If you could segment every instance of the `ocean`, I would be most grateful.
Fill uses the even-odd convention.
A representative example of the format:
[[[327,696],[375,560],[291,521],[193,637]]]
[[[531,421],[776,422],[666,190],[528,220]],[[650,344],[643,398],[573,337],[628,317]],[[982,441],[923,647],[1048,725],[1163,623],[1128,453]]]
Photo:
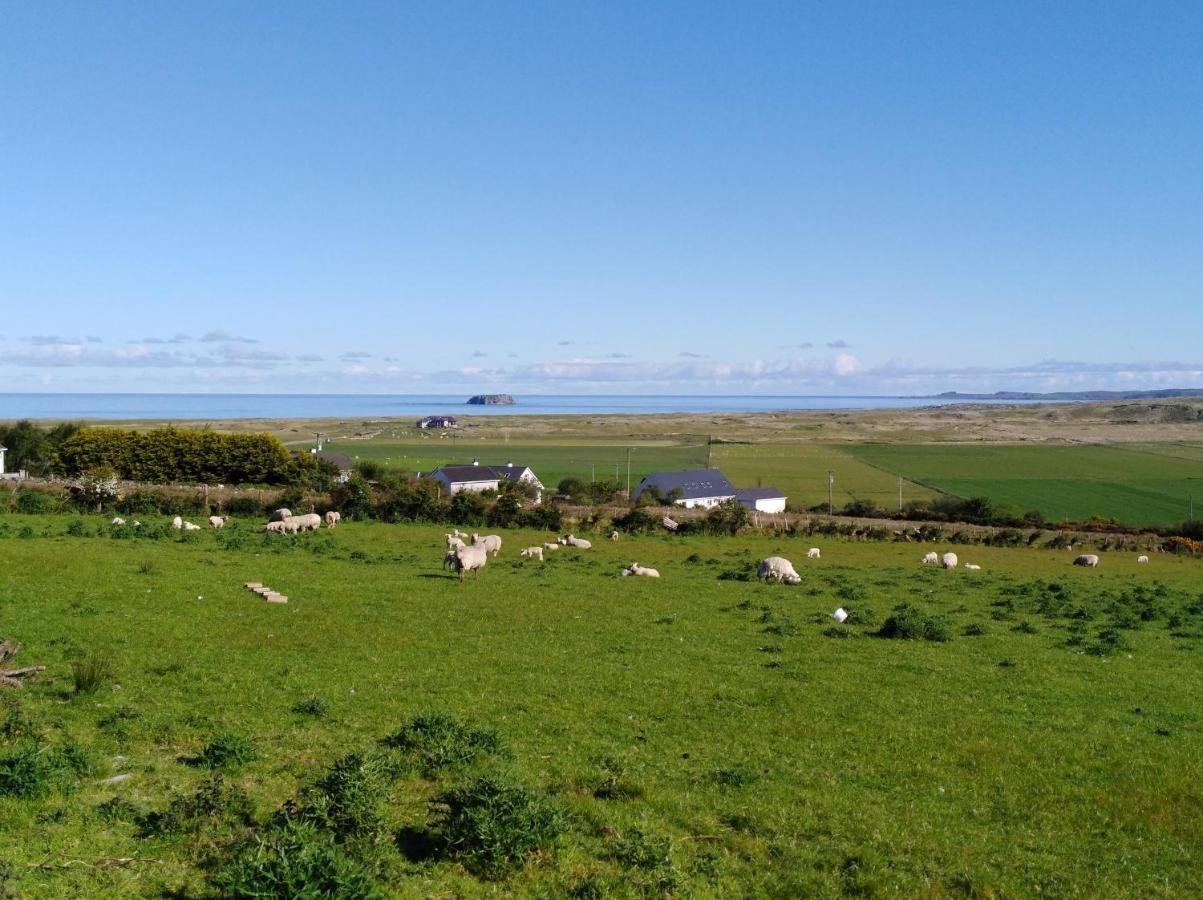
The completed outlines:
[[[849,409],[897,409],[948,404],[954,400],[931,398],[872,396],[671,395],[517,395],[513,406],[469,406],[464,394],[395,395],[273,394],[0,393],[0,420],[32,419],[171,420],[290,419],[302,418],[385,417],[416,418],[432,414],[511,416],[688,413],[727,413]]]

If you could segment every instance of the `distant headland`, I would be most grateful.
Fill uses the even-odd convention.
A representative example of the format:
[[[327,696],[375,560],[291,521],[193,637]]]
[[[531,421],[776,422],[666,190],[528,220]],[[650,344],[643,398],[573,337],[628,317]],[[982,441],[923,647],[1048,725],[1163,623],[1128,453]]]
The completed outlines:
[[[484,394],[472,396],[467,400],[467,404],[472,405],[514,405],[516,401],[509,393],[502,393],[500,394]]]
[[[1203,395],[1203,388],[1175,388],[1169,389],[1118,391],[1099,390],[1050,392],[1044,393],[1033,392],[1001,391],[990,393],[964,393],[949,391],[934,395],[934,399],[947,400],[1034,401],[1050,402],[1057,401],[1102,401],[1160,399]]]

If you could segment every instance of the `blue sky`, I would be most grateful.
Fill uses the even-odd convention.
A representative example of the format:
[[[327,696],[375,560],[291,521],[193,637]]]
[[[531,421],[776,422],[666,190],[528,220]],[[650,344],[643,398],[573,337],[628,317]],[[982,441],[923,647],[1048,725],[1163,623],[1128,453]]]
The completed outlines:
[[[1203,386],[1203,5],[1196,3],[477,3],[233,4],[0,3],[0,390],[625,392],[838,393]]]

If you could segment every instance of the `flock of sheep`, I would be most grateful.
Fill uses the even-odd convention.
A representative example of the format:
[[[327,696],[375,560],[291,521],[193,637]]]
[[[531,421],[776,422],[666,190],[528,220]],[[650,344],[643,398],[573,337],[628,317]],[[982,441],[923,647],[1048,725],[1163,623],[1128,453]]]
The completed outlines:
[[[286,507],[274,511],[269,522],[265,525],[265,531],[269,533],[286,534],[294,534],[309,531],[315,531],[321,528],[323,521],[323,517],[316,513],[312,513],[295,516]],[[341,522],[341,513],[332,510],[326,512],[324,520],[327,528],[333,528]]]

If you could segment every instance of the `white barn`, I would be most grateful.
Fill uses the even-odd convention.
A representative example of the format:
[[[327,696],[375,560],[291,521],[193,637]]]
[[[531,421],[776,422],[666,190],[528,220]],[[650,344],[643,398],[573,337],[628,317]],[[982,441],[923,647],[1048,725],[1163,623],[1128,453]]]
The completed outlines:
[[[736,498],[741,505],[750,510],[768,513],[779,513],[784,512],[788,497],[778,489],[771,487],[757,487],[755,488],[748,488],[738,491]]]

